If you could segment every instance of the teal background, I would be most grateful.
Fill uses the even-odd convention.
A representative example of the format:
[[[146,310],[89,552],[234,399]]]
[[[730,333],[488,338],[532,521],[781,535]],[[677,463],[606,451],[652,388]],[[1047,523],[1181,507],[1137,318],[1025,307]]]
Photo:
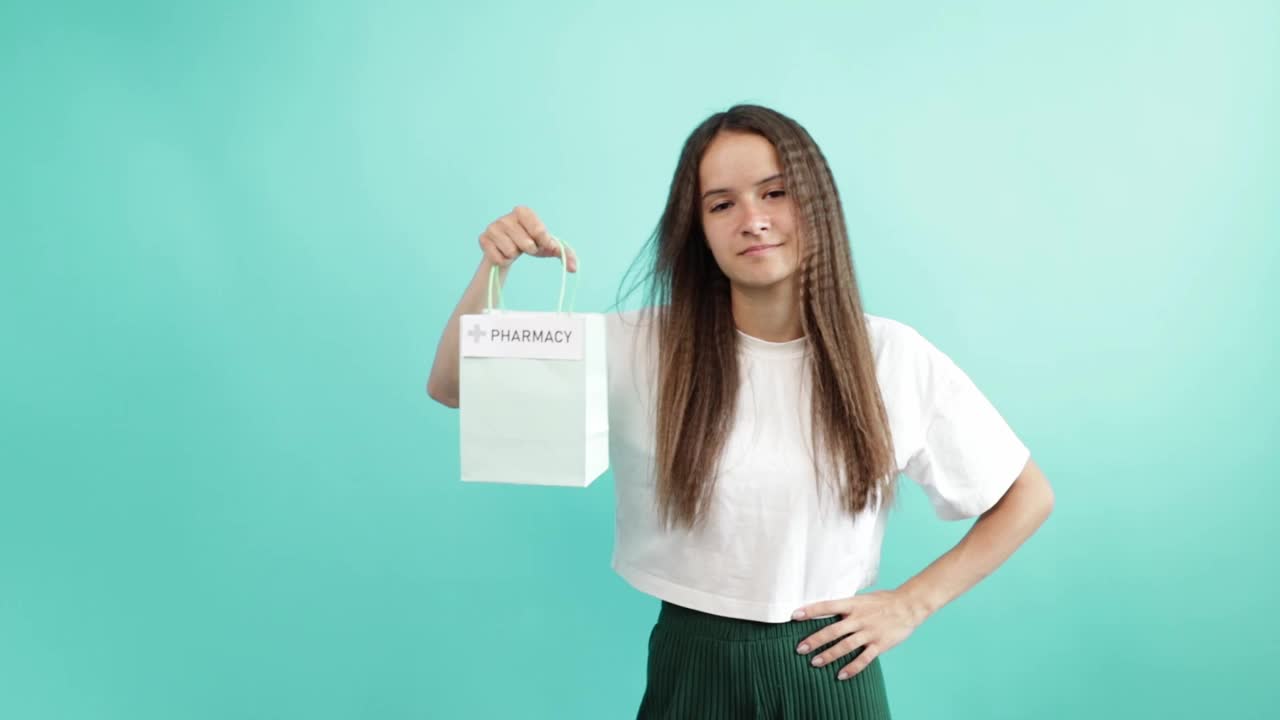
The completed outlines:
[[[895,718],[1267,718],[1275,711],[1277,656],[1277,335],[1275,282],[1280,238],[1280,5],[1270,2],[719,3],[515,3],[5,3],[0,10],[2,420],[0,446],[0,718],[631,718],[643,690],[646,641],[658,604],[612,574],[612,476],[585,490],[464,485],[458,480],[457,416],[423,393],[439,332],[479,259],[477,234],[517,203],[530,205],[582,255],[580,310],[608,310],[625,269],[657,221],[682,140],[703,117],[741,100],[769,104],[801,121],[835,167],[868,310],[913,324],[969,372],[1029,445],[1058,492],[1055,515],[1002,569],[936,615],[883,660]],[[879,587],[894,587],[946,550],[968,525],[935,521],[920,490],[911,485],[889,528]],[[523,259],[511,274],[507,306],[539,309],[555,303],[555,263]]]

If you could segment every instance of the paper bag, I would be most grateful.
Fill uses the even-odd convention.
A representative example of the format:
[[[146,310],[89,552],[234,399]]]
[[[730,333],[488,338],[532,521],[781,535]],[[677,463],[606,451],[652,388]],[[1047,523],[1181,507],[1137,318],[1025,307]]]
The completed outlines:
[[[490,308],[484,313],[460,317],[460,377],[459,396],[461,472],[463,482],[477,482],[586,487],[607,470],[609,457],[608,396],[605,320],[602,314],[563,312],[513,312],[491,308],[497,271],[490,278]]]

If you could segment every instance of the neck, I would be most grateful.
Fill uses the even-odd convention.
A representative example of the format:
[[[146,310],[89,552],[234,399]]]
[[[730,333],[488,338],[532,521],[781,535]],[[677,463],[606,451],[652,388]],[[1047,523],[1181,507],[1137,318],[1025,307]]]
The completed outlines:
[[[732,286],[730,292],[735,325],[743,333],[770,342],[785,342],[798,339],[804,336],[798,290],[793,283],[784,282],[767,288],[743,288]]]

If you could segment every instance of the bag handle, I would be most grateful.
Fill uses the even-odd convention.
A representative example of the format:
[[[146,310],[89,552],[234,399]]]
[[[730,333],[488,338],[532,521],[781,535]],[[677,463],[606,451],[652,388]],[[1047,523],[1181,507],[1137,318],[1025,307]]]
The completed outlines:
[[[494,298],[496,290],[499,309],[504,309],[502,301],[501,286],[499,279],[500,267],[494,264],[491,268],[489,279],[486,312],[492,312],[494,308]],[[562,262],[562,275],[559,299],[556,310],[557,313],[564,312],[564,299],[568,276],[567,263],[567,255],[572,249],[569,245],[555,236],[551,236],[559,245],[561,249],[560,255]],[[572,314],[574,301],[576,294],[577,280],[575,272],[573,291],[570,301],[568,313]]]

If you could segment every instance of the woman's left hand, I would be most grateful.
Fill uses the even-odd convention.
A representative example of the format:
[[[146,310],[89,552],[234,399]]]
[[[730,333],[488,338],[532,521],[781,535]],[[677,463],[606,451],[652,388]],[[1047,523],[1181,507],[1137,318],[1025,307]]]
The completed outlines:
[[[860,647],[865,648],[854,661],[843,668],[837,677],[842,680],[853,677],[881,654],[905,640],[924,620],[924,613],[902,593],[896,589],[866,593],[847,598],[816,603],[800,609],[792,617],[798,620],[826,615],[842,615],[842,619],[827,626],[801,641],[796,651],[803,655],[843,636],[839,642],[815,656],[811,662],[815,666],[826,666]]]

